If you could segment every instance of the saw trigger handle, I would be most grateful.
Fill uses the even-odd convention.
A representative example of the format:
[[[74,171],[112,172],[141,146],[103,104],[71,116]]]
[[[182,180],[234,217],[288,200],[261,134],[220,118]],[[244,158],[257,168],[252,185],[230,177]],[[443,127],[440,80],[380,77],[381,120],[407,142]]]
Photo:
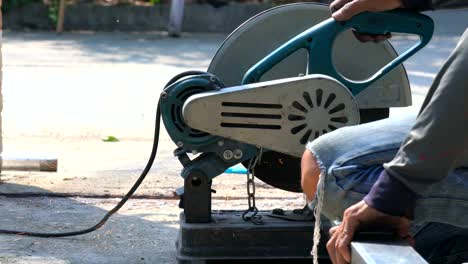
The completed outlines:
[[[349,28],[353,28],[359,32],[363,33],[379,35],[383,35],[387,33],[402,33],[419,35],[424,42],[429,42],[432,36],[433,27],[433,21],[428,17],[419,13],[402,9],[401,9],[378,13],[367,12],[355,16],[348,21],[343,22],[339,22],[343,27],[338,31],[341,32]]]
[[[268,71],[284,59],[292,54],[296,51],[303,48],[308,51],[309,58],[307,72],[309,74],[321,74],[329,76],[336,79],[344,85],[355,95],[361,92],[400,64],[422,48],[429,42],[432,36],[434,28],[434,24],[431,18],[425,15],[411,11],[399,9],[380,13],[366,12],[357,15],[345,22],[340,22],[330,18],[310,28],[296,36],[272,52],[263,59],[248,70],[243,79],[242,84],[254,83],[259,81],[263,74]],[[352,80],[345,77],[338,72],[332,61],[332,52],[333,44],[337,36],[348,29],[354,29],[361,33],[383,35],[387,33],[402,33],[418,35],[420,38],[419,42],[393,60],[383,67],[370,77],[364,80]],[[349,52],[353,52],[351,46]]]

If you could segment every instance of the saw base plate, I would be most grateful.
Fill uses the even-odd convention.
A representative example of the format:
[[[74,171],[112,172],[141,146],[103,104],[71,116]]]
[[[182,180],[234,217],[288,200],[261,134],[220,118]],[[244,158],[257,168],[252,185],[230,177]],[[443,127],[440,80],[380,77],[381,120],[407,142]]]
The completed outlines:
[[[297,260],[306,259],[311,262],[310,252],[313,240],[313,221],[290,221],[266,216],[271,212],[259,212],[265,225],[255,225],[250,222],[245,222],[241,219],[242,211],[219,211],[212,214],[213,222],[201,224],[186,223],[184,213],[180,214],[180,229],[178,239],[176,243],[178,263],[212,263],[216,260],[239,260],[289,260]],[[319,247],[319,255],[322,259],[320,263],[329,263],[325,247],[326,241],[322,241]],[[322,220],[323,233],[322,237],[326,239],[330,224]]]

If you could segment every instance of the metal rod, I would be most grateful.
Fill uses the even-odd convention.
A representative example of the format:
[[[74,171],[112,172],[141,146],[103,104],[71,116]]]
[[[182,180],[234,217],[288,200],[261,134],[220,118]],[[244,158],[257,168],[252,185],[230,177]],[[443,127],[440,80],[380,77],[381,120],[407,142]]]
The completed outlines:
[[[16,155],[18,156],[11,156],[3,154],[0,156],[1,160],[2,171],[32,171],[53,172],[57,172],[58,162],[57,158],[47,157],[40,157],[22,156]]]
[[[396,263],[403,264],[428,264],[413,248],[404,241],[394,240],[382,241],[380,240],[376,241],[359,242],[351,242],[351,264],[392,264]]]

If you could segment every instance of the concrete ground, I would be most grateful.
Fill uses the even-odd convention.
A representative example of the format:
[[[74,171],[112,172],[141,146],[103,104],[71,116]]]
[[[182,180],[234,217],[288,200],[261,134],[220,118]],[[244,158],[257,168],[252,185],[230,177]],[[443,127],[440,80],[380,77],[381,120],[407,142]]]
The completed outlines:
[[[160,90],[169,79],[176,74],[189,69],[205,70],[225,35],[188,34],[179,39],[169,39],[162,33],[67,33],[60,35],[42,32],[4,32],[3,54],[4,66],[3,94],[4,98],[3,125],[4,153],[26,155],[52,155],[59,159],[58,173],[4,171],[1,176],[0,191],[0,229],[11,229],[41,231],[69,231],[90,226],[115,204],[130,187],[144,166],[151,148],[156,104]],[[171,153],[175,146],[163,131],[158,158],[150,174],[133,199],[100,230],[90,234],[71,238],[47,239],[0,235],[0,263],[175,263],[175,243],[178,227],[178,201],[173,192],[184,183],[178,175],[181,167]],[[468,11],[459,11],[454,13],[435,13],[437,29],[433,41],[422,51],[405,63],[412,87],[414,107],[392,110],[392,116],[417,110],[432,80],[468,24]],[[225,174],[214,180],[214,209],[246,209],[245,175]],[[300,207],[304,204],[302,195],[281,191],[258,181],[258,207],[263,209]],[[399,36],[391,41],[400,52],[406,49],[415,39]],[[108,143],[100,139],[111,135],[119,138],[120,142]],[[52,192],[62,194],[61,198],[42,195]]]

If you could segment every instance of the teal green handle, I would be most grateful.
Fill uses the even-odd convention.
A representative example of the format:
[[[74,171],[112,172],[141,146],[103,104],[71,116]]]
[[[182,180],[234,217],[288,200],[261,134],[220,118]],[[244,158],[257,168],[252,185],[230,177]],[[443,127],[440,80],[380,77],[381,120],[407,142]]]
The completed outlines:
[[[278,48],[248,70],[243,79],[242,84],[254,83],[259,81],[263,74],[287,57],[299,49],[304,48],[308,50],[309,54],[308,74],[323,74],[335,78],[343,84],[355,95],[361,92],[400,64],[426,45],[430,40],[433,34],[434,26],[432,19],[425,15],[406,10],[399,9],[385,12],[377,13],[366,12],[355,16],[351,19],[345,22],[340,22],[336,21],[332,18],[328,19],[301,33]],[[332,51],[333,43],[338,35],[342,32],[352,28],[362,33],[375,34],[398,33],[414,34],[420,36],[420,41],[386,65],[366,80],[358,81],[349,79],[340,74],[333,65],[332,58]]]

